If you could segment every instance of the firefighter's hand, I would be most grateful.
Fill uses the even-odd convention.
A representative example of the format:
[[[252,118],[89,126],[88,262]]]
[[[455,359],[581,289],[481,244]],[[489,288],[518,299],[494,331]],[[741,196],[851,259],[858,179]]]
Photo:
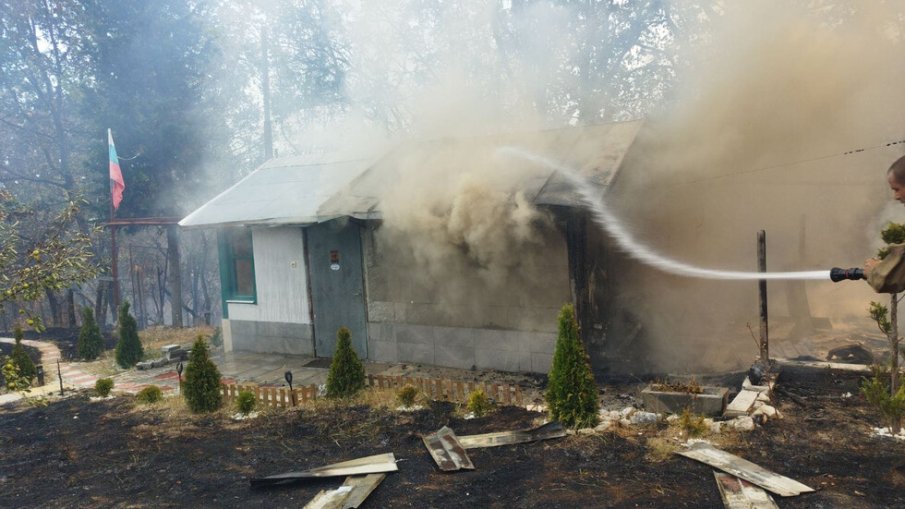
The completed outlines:
[[[864,266],[864,273],[865,279],[867,279],[876,266],[880,263],[880,260],[876,258],[870,258],[865,261]]]

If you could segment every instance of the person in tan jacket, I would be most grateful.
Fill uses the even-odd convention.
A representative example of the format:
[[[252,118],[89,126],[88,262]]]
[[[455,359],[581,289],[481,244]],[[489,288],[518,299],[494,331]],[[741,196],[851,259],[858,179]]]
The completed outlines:
[[[889,254],[881,260],[874,258],[868,259],[865,263],[864,268],[865,278],[872,288],[879,293],[897,293],[905,290],[905,244],[898,244],[889,246]],[[896,160],[887,171],[887,181],[893,193],[894,199],[905,205],[905,155]]]

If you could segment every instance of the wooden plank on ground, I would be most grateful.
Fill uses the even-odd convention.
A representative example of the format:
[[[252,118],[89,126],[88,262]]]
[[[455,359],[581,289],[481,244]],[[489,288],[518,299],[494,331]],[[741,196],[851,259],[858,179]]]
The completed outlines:
[[[255,486],[267,486],[283,484],[305,479],[371,474],[398,471],[395,458],[393,453],[385,453],[356,459],[297,472],[291,472],[259,478],[250,479],[250,485]]]
[[[799,482],[768,470],[742,458],[732,454],[715,448],[709,444],[701,442],[695,444],[686,450],[675,453],[706,464],[748,481],[783,497],[794,496],[807,492],[813,492],[813,489]]]
[[[747,415],[760,393],[757,391],[751,391],[742,389],[729,404],[726,408],[723,415],[729,417],[735,417]]]
[[[779,509],[772,497],[765,490],[744,480],[726,473],[714,471],[715,478],[726,509]]]
[[[456,471],[462,469],[475,469],[465,450],[459,442],[454,432],[448,427],[444,426],[435,433],[423,436],[422,440],[438,466],[443,471]]]
[[[309,503],[305,505],[303,509],[357,509],[377,486],[382,482],[387,474],[369,474],[365,476],[353,476],[347,477],[343,485],[338,488],[330,490],[321,490]]]
[[[562,437],[566,436],[566,432],[559,422],[551,422],[532,429],[490,433],[457,437],[459,442],[464,449],[469,449],[487,447],[492,447],[537,441]]]

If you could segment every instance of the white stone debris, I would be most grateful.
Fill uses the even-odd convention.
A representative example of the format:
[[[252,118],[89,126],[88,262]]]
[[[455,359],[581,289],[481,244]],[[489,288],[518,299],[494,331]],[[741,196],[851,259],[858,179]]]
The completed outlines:
[[[764,392],[760,392],[756,398],[756,401],[763,402],[770,402],[770,397]]]
[[[631,414],[630,421],[633,424],[649,424],[658,422],[660,418],[659,414],[651,412],[638,411]]]
[[[847,392],[841,395],[842,399],[847,399],[853,396],[851,392]]]
[[[620,412],[620,416],[623,418],[629,418],[632,414],[636,412],[636,408],[635,408],[631,406],[623,408]]]
[[[898,440],[905,440],[905,428],[901,429],[898,434],[892,434],[892,433],[889,427],[881,427],[883,428],[873,427],[872,430],[872,436],[876,436],[889,437],[894,438]]]
[[[232,415],[232,419],[236,421],[240,421],[249,419],[253,419],[259,416],[260,412],[254,411],[247,414],[243,414],[239,412]]]
[[[741,416],[736,418],[729,421],[726,421],[726,425],[736,430],[743,431],[751,431],[755,429],[755,423],[752,417],[748,416]]]
[[[396,408],[396,411],[403,412],[413,412],[424,409],[425,407],[421,405],[414,405],[412,406],[400,406]]]

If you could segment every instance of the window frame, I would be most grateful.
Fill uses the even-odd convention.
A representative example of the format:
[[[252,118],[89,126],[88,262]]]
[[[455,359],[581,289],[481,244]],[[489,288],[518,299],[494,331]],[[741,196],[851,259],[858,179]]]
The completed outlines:
[[[225,228],[220,231],[218,240],[220,255],[220,265],[222,292],[224,303],[241,303],[256,304],[257,300],[253,233],[251,229],[245,228]],[[239,293],[236,262],[240,260],[247,260],[249,265],[251,284],[251,293]],[[240,236],[246,237],[248,244],[248,255],[239,255],[236,251],[235,240]]]

